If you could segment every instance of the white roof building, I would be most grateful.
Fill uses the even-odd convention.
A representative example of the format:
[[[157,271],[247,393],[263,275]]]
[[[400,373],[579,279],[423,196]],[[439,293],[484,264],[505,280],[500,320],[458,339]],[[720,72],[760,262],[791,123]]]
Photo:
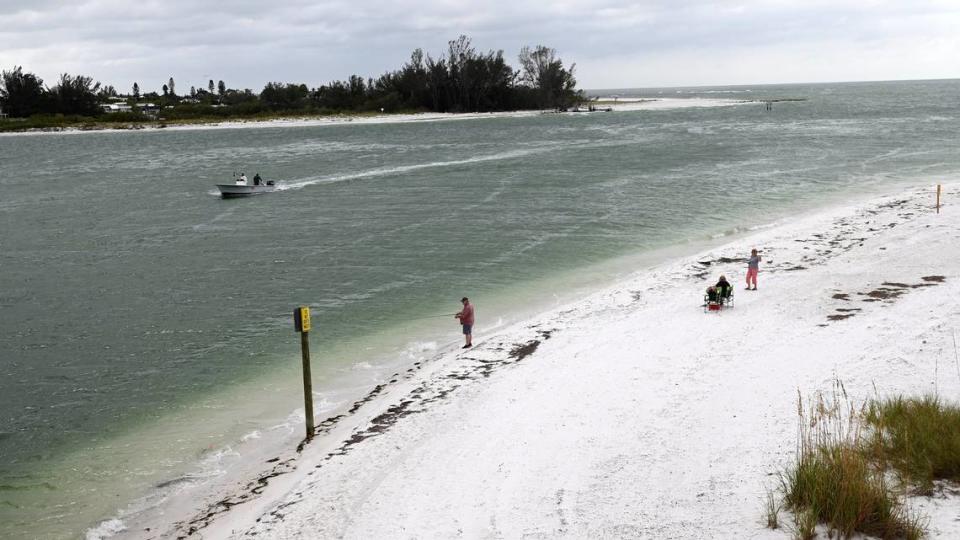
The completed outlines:
[[[110,113],[125,112],[132,112],[132,107],[124,103],[110,103],[108,104],[102,104],[101,106],[104,112]]]

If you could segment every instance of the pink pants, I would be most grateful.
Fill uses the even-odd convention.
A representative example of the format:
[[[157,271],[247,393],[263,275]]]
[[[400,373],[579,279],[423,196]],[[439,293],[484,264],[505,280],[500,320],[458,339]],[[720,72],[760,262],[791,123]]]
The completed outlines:
[[[750,287],[752,281],[754,289],[757,285],[757,281],[758,269],[749,268],[746,275],[746,279],[747,287]]]

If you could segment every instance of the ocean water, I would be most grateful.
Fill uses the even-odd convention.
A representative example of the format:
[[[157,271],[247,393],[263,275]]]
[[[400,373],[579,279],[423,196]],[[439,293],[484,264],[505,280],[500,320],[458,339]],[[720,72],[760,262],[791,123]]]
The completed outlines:
[[[556,114],[400,123],[16,135],[0,138],[0,538],[77,538],[137,500],[147,503],[159,487],[216,476],[243,458],[245,447],[294,442],[302,429],[298,339],[292,330],[291,311],[301,303],[313,309],[311,341],[318,416],[360,396],[391,373],[461,339],[450,317],[465,294],[477,302],[479,335],[551,303],[607,283],[626,268],[620,262],[679,246],[696,246],[828,204],[909,185],[956,178],[960,165],[960,81],[905,82],[601,91],[629,98],[702,100],[703,107],[583,114]],[[239,171],[279,181],[280,192],[244,200],[221,200],[212,186]],[[106,536],[119,522],[107,522],[93,531]],[[782,100],[767,111],[761,100]]]

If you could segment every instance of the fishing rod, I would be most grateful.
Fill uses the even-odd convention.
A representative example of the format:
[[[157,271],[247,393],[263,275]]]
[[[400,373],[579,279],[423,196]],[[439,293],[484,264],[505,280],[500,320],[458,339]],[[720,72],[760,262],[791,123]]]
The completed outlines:
[[[436,318],[445,317],[451,317],[457,313],[449,313],[445,314],[434,315],[419,317],[409,318],[405,320],[409,321],[420,320]],[[286,313],[281,315],[277,315],[277,317],[286,317]]]
[[[407,319],[408,320],[418,320],[434,318],[447,317],[451,317],[457,313],[449,313],[447,314],[434,315],[428,316],[418,317]]]

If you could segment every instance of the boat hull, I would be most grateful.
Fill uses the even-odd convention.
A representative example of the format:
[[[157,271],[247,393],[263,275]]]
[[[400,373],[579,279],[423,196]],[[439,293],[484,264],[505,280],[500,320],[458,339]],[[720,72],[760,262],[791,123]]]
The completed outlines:
[[[225,184],[216,184],[223,198],[234,198],[245,197],[274,192],[277,186],[273,185],[247,185]]]

